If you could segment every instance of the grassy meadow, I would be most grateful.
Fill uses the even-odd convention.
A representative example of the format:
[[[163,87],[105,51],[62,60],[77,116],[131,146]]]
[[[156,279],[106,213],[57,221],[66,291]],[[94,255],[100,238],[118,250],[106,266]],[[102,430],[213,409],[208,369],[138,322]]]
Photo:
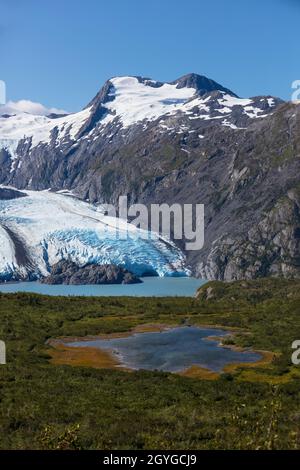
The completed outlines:
[[[0,294],[0,338],[7,343],[7,365],[0,366],[0,449],[283,449],[300,449],[300,367],[291,364],[292,342],[300,337],[300,280],[263,279],[228,283],[210,282],[200,289],[197,298],[119,298],[54,297],[31,294]],[[229,369],[216,377],[191,378],[169,373],[139,371],[131,372],[51,363],[51,348],[46,341],[53,338],[125,332],[144,324],[157,324],[179,325],[187,322],[196,325],[225,326],[235,333],[224,341],[229,345],[273,352],[275,356],[271,362]]]

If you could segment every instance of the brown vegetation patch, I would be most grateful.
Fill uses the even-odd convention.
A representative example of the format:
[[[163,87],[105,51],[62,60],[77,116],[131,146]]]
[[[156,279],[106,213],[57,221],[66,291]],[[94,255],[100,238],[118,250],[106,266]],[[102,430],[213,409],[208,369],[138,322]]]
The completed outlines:
[[[50,344],[54,347],[46,351],[51,357],[50,363],[57,365],[65,365],[89,367],[102,369],[107,368],[122,368],[116,357],[112,353],[97,348],[87,347],[72,347],[60,342]]]

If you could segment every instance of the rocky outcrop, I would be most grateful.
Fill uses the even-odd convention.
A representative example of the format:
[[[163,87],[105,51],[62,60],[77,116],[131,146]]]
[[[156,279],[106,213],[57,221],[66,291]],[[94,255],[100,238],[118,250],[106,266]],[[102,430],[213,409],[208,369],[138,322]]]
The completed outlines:
[[[0,186],[0,200],[8,200],[17,199],[22,197],[26,197],[26,194],[16,190],[9,188],[1,188]]]
[[[206,95],[211,92],[216,91],[221,91],[232,96],[237,97],[237,95],[227,88],[224,87],[220,84],[209,78],[193,73],[184,76],[172,82],[172,84],[176,84],[178,88],[184,88],[186,87],[191,88],[195,88],[200,96]]]
[[[208,255],[206,263],[199,266],[199,272],[203,277],[211,279],[230,280],[252,279],[271,276],[291,278],[300,276],[300,220],[299,216],[300,200],[295,190],[291,190],[286,197],[279,200],[257,225],[252,226],[244,237],[240,235],[234,238],[225,235],[215,245]]]
[[[128,284],[141,283],[141,280],[129,271],[120,267],[113,265],[98,265],[90,264],[80,267],[73,262],[65,261],[61,261],[52,267],[50,276],[41,279],[41,283],[54,285],[55,284],[81,285],[90,284]]]

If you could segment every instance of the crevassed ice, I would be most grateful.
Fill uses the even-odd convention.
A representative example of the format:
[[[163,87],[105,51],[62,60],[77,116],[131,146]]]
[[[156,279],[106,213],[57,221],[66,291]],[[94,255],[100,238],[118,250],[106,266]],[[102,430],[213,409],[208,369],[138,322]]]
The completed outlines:
[[[80,201],[72,197],[47,191],[25,191],[28,197],[6,201],[0,201],[0,274],[6,271],[8,265],[13,269],[16,264],[14,252],[14,245],[1,225],[8,226],[22,241],[36,273],[46,275],[50,266],[63,259],[71,260],[82,265],[87,263],[104,264],[110,263],[125,267],[137,275],[141,275],[146,272],[156,273],[160,276],[179,275],[187,275],[188,271],[185,266],[184,256],[178,248],[168,240],[168,244],[156,235],[141,230],[123,220],[107,216],[93,205]]]

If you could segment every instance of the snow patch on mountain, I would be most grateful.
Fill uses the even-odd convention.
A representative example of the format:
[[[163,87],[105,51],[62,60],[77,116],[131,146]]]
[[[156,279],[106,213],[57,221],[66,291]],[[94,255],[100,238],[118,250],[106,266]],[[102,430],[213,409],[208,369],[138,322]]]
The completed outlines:
[[[158,119],[160,116],[173,113],[183,109],[185,103],[195,95],[196,91],[194,88],[184,88],[178,89],[177,86],[166,83],[160,86],[149,86],[148,82],[141,82],[135,77],[119,77],[109,80],[113,85],[114,90],[108,95],[113,99],[104,105],[110,112],[103,120],[104,125],[112,121],[115,117],[119,117],[124,127],[127,127],[138,122],[146,120],[150,121]]]
[[[6,151],[10,156],[11,162],[11,172],[15,169],[15,165],[17,158],[17,149],[19,141],[15,139],[16,140],[10,139],[0,139],[0,150],[2,149]]]
[[[251,118],[265,117],[266,115],[264,110],[255,104],[254,99],[245,99],[230,95],[223,91],[218,92],[221,98],[216,99],[213,93],[203,98],[197,95],[197,90],[194,88],[178,88],[177,84],[161,83],[151,81],[152,86],[149,86],[149,81],[142,81],[135,77],[118,77],[110,80],[113,86],[113,90],[108,95],[109,101],[103,106],[109,111],[102,120],[101,125],[105,126],[117,118],[121,121],[123,127],[126,128],[143,121],[153,121],[164,116],[171,116],[180,112],[190,116],[190,119],[200,119],[204,120],[217,119],[221,119],[223,115],[229,115],[233,112],[233,108],[238,106],[244,108],[243,113]],[[274,106],[274,99],[264,98],[260,101],[268,107]]]
[[[22,140],[31,141],[31,149],[40,144],[50,144],[53,130],[55,129],[57,133],[56,145],[57,145],[66,137],[75,140],[78,133],[90,115],[90,107],[80,112],[54,119],[44,116],[39,116],[25,113],[21,113],[10,117],[0,117],[0,147],[8,150],[12,150],[11,156],[13,157],[18,144]]]

